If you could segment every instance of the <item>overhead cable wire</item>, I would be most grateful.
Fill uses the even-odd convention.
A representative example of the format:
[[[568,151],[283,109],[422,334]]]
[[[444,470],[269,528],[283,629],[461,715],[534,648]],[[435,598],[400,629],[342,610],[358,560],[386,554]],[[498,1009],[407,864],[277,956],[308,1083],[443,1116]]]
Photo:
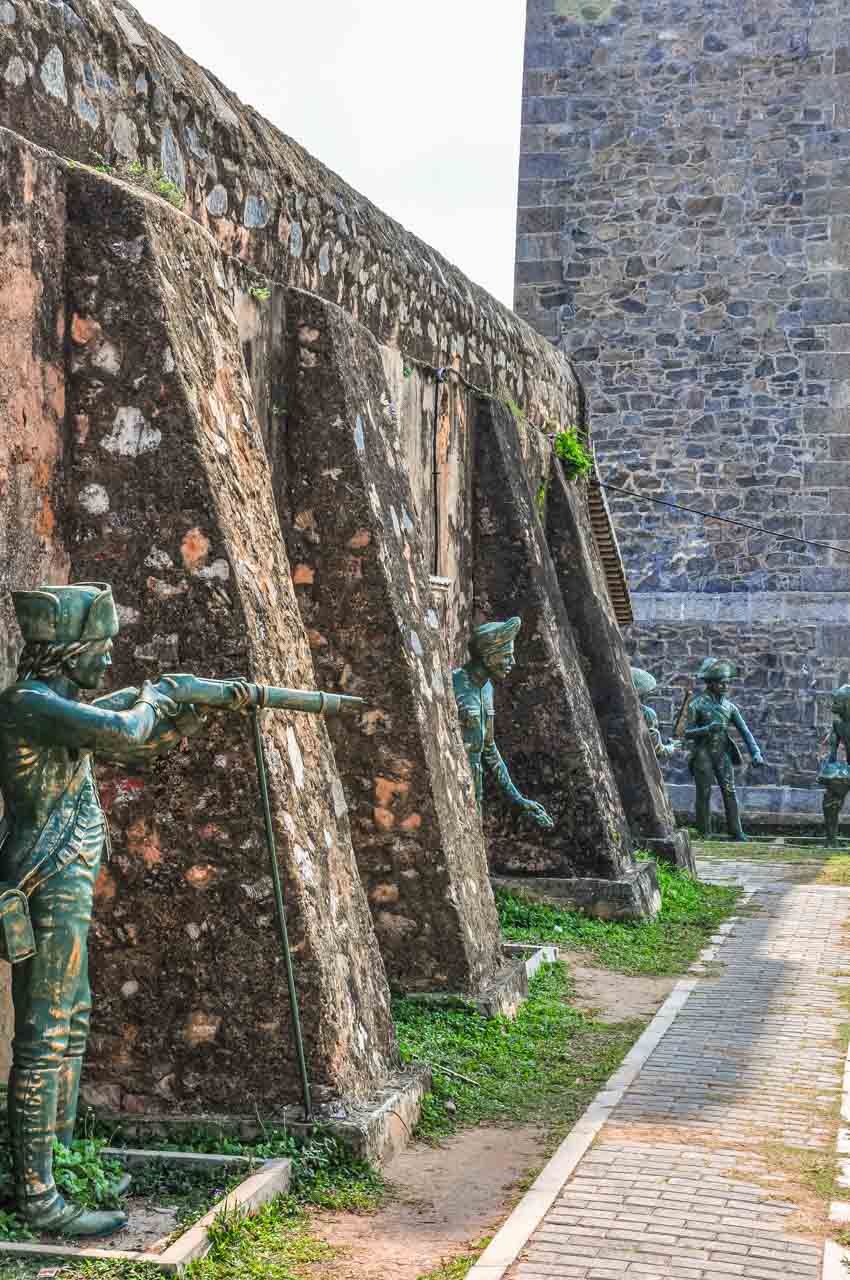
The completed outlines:
[[[850,549],[827,543],[769,530],[755,524],[706,512],[668,500],[657,498],[599,480],[597,477],[591,477],[591,483],[606,490],[611,490],[638,500],[652,503],[699,516],[703,518],[747,529],[775,539],[795,542],[803,546],[810,546],[837,552],[842,555],[850,556]]]

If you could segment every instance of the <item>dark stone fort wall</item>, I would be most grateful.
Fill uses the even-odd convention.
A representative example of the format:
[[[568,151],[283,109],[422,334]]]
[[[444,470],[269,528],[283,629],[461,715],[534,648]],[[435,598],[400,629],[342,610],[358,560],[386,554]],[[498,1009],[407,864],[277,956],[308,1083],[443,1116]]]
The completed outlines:
[[[800,7],[780,0],[583,5],[573,0],[529,0],[519,201],[516,299],[518,312],[574,358],[585,386],[603,479],[648,495],[764,526],[765,535],[610,494],[638,619],[628,639],[633,653],[662,676],[661,715],[704,653],[742,654],[747,672],[738,689],[751,721],[772,742],[769,784],[783,792],[768,804],[804,808],[829,707],[824,692],[850,668],[848,556],[771,537],[778,533],[848,546],[850,471],[850,16],[837,0]]]

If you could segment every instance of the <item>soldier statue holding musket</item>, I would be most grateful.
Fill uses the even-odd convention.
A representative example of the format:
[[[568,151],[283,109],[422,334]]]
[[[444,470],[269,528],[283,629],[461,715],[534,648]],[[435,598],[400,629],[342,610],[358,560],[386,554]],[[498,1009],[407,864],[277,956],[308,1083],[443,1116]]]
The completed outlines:
[[[86,583],[13,593],[14,607],[24,640],[17,681],[0,694],[0,779],[5,815],[0,828],[0,946],[11,963],[14,1016],[13,1064],[8,1089],[9,1129],[18,1207],[34,1231],[73,1236],[108,1234],[127,1223],[123,1211],[90,1211],[65,1201],[54,1184],[52,1158],[54,1139],[69,1145],[73,1136],[91,1006],[87,951],[94,888],[108,831],[91,767],[94,759],[123,763],[151,760],[165,753],[202,726],[194,703],[235,710],[259,706],[281,706],[312,712],[334,712],[361,700],[252,685],[242,681],[205,681],[189,675],[170,676],[85,703],[82,696],[103,686],[112,663],[112,643],[120,627],[111,591],[104,583]]]
[[[728,661],[708,658],[704,661],[697,676],[706,683],[706,691],[689,701],[687,726],[684,736],[690,748],[689,766],[696,786],[696,826],[702,836],[709,836],[711,828],[711,784],[716,780],[721,789],[729,838],[733,841],[747,841],[742,827],[735,784],[734,767],[743,763],[743,757],[729,731],[733,726],[743,739],[755,765],[765,764],[760,749],[737,707],[727,698],[728,682],[736,675],[734,665]]]

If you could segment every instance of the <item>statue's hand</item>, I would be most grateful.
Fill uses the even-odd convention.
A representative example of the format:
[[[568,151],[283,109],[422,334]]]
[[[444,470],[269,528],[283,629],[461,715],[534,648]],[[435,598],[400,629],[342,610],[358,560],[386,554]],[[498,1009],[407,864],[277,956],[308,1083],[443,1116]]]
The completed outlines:
[[[752,758],[752,764],[756,766],[764,766],[765,762],[763,757],[759,751]]]
[[[554,822],[542,805],[529,799],[524,799],[521,806],[523,811],[527,813],[538,826],[545,830],[550,830],[554,828]]]
[[[232,682],[232,701],[230,709],[239,713],[245,713],[250,709],[251,703],[251,697],[249,685],[246,681],[238,680]]]
[[[145,680],[138,694],[137,703],[142,702],[152,707],[158,718],[174,719],[179,713],[180,708],[176,702],[150,681]]]

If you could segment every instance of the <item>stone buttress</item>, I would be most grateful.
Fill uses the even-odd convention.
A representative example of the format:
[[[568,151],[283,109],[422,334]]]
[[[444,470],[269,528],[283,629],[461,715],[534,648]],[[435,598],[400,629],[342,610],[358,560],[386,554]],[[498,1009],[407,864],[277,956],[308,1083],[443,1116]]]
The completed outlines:
[[[500,961],[499,932],[483,840],[430,590],[422,537],[401,439],[397,408],[391,400],[378,345],[370,333],[339,309],[316,297],[290,290],[285,304],[292,342],[286,435],[286,476],[278,491],[298,598],[320,683],[367,698],[371,708],[357,721],[336,722],[330,730],[349,805],[353,842],[391,984],[401,990],[476,992],[491,980]]]
[[[68,538],[73,578],[111,580],[123,620],[115,651],[116,686],[181,668],[212,677],[235,676],[291,687],[313,687],[313,671],[277,517],[270,473],[236,329],[232,270],[204,230],[165,203],[81,169],[69,175],[68,277],[71,366],[69,405],[73,433]],[[114,854],[99,881],[93,935],[94,1026],[87,1075],[89,1099],[127,1111],[269,1112],[298,1097],[293,1040],[255,777],[249,719],[237,715],[209,714],[204,734],[158,766],[139,774],[103,771],[103,797],[112,827]],[[263,734],[311,1079],[335,1094],[362,1099],[397,1063],[386,980],[351,845],[344,795],[324,725],[317,718],[275,712],[263,716]]]
[[[475,516],[474,549],[476,604],[482,618],[520,617],[523,623],[516,642],[516,668],[506,682],[496,685],[496,740],[519,790],[544,805],[556,822],[555,831],[546,833],[506,806],[485,781],[485,824],[491,863],[497,871],[568,877],[585,875],[616,879],[632,868],[631,841],[625,816],[541,523],[536,512],[520,444],[519,428],[511,411],[496,400],[480,399],[475,426]]]
[[[547,542],[593,704],[627,818],[636,843],[659,856],[694,870],[686,833],[676,830],[674,817],[634,687],[624,640],[614,615],[590,521],[585,482],[568,480],[559,461],[553,457],[546,493],[545,521]]]

